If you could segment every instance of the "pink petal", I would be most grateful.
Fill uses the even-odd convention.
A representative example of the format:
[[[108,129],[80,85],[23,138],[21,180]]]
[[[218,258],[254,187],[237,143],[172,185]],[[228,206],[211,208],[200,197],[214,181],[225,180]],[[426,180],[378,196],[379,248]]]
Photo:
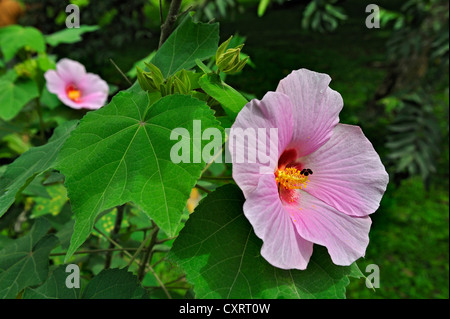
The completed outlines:
[[[57,95],[60,101],[64,104],[74,109],[80,109],[84,108],[82,104],[78,102],[76,102],[70,99],[65,92],[63,93],[58,93]]]
[[[52,70],[48,70],[44,75],[44,76],[46,80],[46,84],[48,91],[52,93],[57,95],[62,94],[66,94],[66,84],[60,77],[56,71]]]
[[[270,92],[265,95],[261,101],[255,99],[249,102],[239,113],[231,129],[229,147],[233,163],[233,178],[241,189],[246,197],[257,187],[260,175],[269,173],[273,178],[273,174],[277,167],[278,159],[283,151],[291,140],[292,130],[292,106],[287,96],[281,93]],[[261,152],[268,155],[268,160],[265,164],[260,159],[261,148],[249,147],[249,143],[242,139],[232,140],[232,135],[238,128],[248,132],[253,129],[254,134],[250,135],[255,139],[257,144],[261,136],[257,135],[258,129],[265,129],[266,145],[266,152]],[[278,137],[271,146],[270,144],[270,128],[277,128],[277,133]],[[239,163],[239,156],[244,160]],[[257,160],[252,163],[252,157]],[[241,136],[243,134],[235,134]]]
[[[295,148],[299,152],[299,156],[305,156],[315,151],[321,146],[331,137],[334,126],[338,124],[339,120],[339,114],[343,106],[342,95],[328,87],[331,79],[328,75],[307,70],[308,69],[302,69],[294,71],[280,82],[276,91],[288,95],[293,105],[293,123],[295,123],[292,139],[292,143],[288,146]]]
[[[98,75],[90,73],[87,73],[77,84],[78,89],[82,90],[83,96],[87,96],[93,93],[97,93],[100,92],[104,94],[108,95],[109,91],[109,88],[106,82],[102,79]]]
[[[330,140],[315,152],[298,160],[306,167],[312,169],[313,173],[305,191],[318,198],[343,213],[354,216],[366,216],[377,210],[387,185],[389,177],[377,153],[370,142],[359,127],[348,125],[340,124],[335,127]]]
[[[59,61],[56,65],[56,71],[66,86],[70,84],[75,84],[77,87],[79,82],[86,74],[86,71],[84,66],[80,63],[76,61],[65,58]]]
[[[299,236],[289,216],[289,214],[282,205],[278,194],[278,190],[274,176],[268,175],[262,175],[258,185],[254,192],[251,193],[244,204],[244,214],[252,225],[256,235],[263,240],[263,245],[261,251],[261,255],[271,264],[276,267],[284,269],[306,269],[308,263],[313,251],[313,244]]]
[[[99,109],[105,104],[108,97],[109,89],[108,84],[97,75],[91,73],[87,73],[78,83],[78,88],[82,93],[82,97],[79,103],[83,108],[92,109]]]
[[[93,93],[92,93],[87,96],[82,97],[81,101],[78,103],[82,108],[91,109],[98,109],[102,107],[105,103],[109,94],[102,92],[95,92]]]
[[[300,191],[300,197],[299,202],[301,210],[297,209],[293,211],[291,217],[300,236],[311,242],[327,247],[329,253],[334,264],[345,266],[364,256],[369,240],[369,234],[371,223],[370,217],[352,217],[342,213],[318,199],[303,191]]]

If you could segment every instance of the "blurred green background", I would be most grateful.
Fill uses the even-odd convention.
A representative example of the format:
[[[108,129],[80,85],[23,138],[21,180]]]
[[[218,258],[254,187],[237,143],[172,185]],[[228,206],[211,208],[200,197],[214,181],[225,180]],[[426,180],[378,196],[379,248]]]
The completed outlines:
[[[227,77],[227,83],[252,97],[260,98],[268,91],[275,90],[279,81],[293,70],[304,68],[329,74],[332,78],[331,87],[341,93],[345,102],[340,122],[360,126],[379,153],[390,174],[390,183],[379,210],[374,214],[369,246],[365,258],[358,262],[362,272],[370,263],[380,266],[380,288],[375,291],[367,289],[363,280],[353,280],[348,289],[348,298],[449,298],[449,166],[448,113],[449,108],[448,47],[448,1],[375,1],[381,9],[380,28],[366,28],[366,6],[374,1],[346,0],[283,1],[235,0],[186,0],[182,8],[195,10],[197,19],[207,21],[214,19],[220,22],[222,42],[234,33],[246,39],[243,52],[250,56],[252,63],[239,74]],[[101,26],[99,30],[84,35],[81,43],[59,45],[51,53],[80,61],[91,72],[96,73],[119,89],[127,88],[127,82],[111,63],[110,58],[125,72],[132,70],[135,63],[157,49],[159,34],[159,20],[158,1],[148,0],[116,1],[98,1],[80,0],[71,2],[81,6],[81,24]],[[40,1],[21,1],[27,9],[18,22],[23,25],[31,25],[48,34],[62,29],[66,15],[64,11],[67,2],[54,0]],[[12,158],[0,158],[1,164],[9,163]]]

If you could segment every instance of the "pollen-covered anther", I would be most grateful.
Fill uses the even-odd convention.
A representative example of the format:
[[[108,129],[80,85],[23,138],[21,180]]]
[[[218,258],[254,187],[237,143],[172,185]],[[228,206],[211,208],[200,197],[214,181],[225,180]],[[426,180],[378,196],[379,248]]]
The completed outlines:
[[[77,87],[73,85],[69,85],[66,90],[67,97],[72,100],[72,101],[77,102],[80,100],[81,96],[81,92]]]
[[[295,189],[303,189],[307,184],[309,182],[308,175],[312,174],[312,171],[309,169],[304,169],[301,171],[293,167],[288,167],[286,168],[277,170],[275,174],[275,179],[278,185],[290,190]]]

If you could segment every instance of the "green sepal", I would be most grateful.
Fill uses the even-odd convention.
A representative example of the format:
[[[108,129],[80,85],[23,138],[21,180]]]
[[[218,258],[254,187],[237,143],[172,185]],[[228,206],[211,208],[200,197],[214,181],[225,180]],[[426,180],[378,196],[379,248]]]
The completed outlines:
[[[216,62],[219,58],[226,50],[233,37],[234,36],[230,36],[230,38],[221,44],[218,49],[215,56],[216,60]]]

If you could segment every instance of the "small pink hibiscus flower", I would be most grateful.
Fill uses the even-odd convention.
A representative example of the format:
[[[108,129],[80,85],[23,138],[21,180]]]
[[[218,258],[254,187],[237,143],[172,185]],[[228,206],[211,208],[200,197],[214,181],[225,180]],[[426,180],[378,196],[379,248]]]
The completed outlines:
[[[244,214],[252,225],[257,236],[263,240],[261,254],[272,265],[285,269],[306,269],[315,243],[326,247],[334,263],[338,265],[349,265],[364,255],[369,239],[371,220],[368,215],[376,211],[388,184],[388,175],[378,155],[359,127],[339,123],[339,113],[343,106],[342,95],[328,87],[331,79],[328,75],[302,69],[293,72],[280,82],[276,92],[268,92],[261,101],[252,99],[239,113],[231,129],[265,128],[268,133],[270,128],[278,128],[278,147],[270,162],[270,174],[261,174],[261,167],[267,167],[267,163],[255,162],[239,162],[235,160],[238,152],[255,153],[244,140],[229,149],[233,160],[233,178],[245,195]],[[266,133],[267,140],[271,137]]]
[[[56,65],[56,70],[49,70],[44,74],[47,84],[48,91],[57,95],[61,102],[70,107],[76,109],[99,109],[104,105],[108,97],[109,89],[108,84],[96,74],[88,73],[83,65],[76,61],[68,59],[61,59]]]

